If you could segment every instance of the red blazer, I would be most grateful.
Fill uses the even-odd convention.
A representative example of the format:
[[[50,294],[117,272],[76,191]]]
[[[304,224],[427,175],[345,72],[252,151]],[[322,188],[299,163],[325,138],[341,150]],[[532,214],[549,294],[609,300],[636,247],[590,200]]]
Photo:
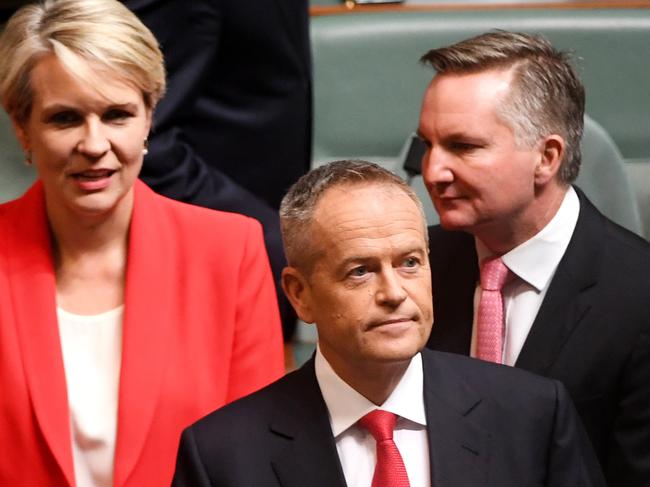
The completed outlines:
[[[207,413],[280,377],[283,372],[282,338],[274,289],[259,222],[245,217],[187,205],[158,196],[138,180],[135,186],[135,200],[129,239],[115,465],[115,486],[165,486],[170,484],[181,430]],[[0,485],[49,486],[75,486],[65,377],[56,316],[55,279],[42,185],[37,182],[23,197],[0,207]]]

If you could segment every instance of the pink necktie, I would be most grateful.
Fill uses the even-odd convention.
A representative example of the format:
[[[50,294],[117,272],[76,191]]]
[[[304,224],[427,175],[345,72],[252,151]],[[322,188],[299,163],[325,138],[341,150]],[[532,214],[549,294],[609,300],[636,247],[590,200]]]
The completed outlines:
[[[501,291],[508,278],[508,269],[500,258],[484,259],[481,264],[480,269],[481,295],[478,309],[477,324],[477,358],[491,362],[502,363],[504,328],[504,312],[503,299]]]
[[[375,438],[376,444],[376,455],[377,459],[372,483],[372,487],[410,487],[407,472],[402,458],[396,445],[393,440],[393,433],[397,418],[395,414],[386,411],[378,410],[374,410],[359,420],[359,424],[368,431]]]

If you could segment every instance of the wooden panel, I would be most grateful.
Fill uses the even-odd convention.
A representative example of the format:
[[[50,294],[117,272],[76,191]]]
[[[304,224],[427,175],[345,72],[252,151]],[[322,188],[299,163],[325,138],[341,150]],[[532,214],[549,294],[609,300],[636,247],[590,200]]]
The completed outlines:
[[[650,8],[650,0],[606,0],[604,1],[569,2],[558,1],[554,2],[499,3],[488,4],[484,3],[477,4],[467,3],[438,3],[427,5],[383,4],[371,5],[357,5],[351,1],[334,6],[310,6],[310,16],[316,16],[360,13],[381,12],[405,12],[447,10],[488,10],[511,9],[583,9],[605,9],[614,8],[619,9]]]

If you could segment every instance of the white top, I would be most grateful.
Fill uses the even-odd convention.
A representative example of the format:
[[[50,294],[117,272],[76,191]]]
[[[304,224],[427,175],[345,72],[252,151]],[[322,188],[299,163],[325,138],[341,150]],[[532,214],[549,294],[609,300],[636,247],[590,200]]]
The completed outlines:
[[[57,310],[67,389],[71,426],[72,446],[75,476],[77,487],[113,487],[114,460],[117,420],[119,380],[121,360],[123,305],[107,312],[96,315],[76,315],[59,308]]]
[[[556,214],[546,226],[533,237],[502,256],[503,262],[516,277],[506,284],[502,291],[504,300],[505,328],[503,363],[511,366],[515,364],[556,271],[574,232],[580,209],[579,199],[574,189],[570,186]],[[474,311],[471,356],[476,357],[476,328],[478,304],[480,300],[481,289],[479,280],[474,295]],[[479,262],[485,258],[490,257],[490,253],[480,240],[476,239],[476,245]]]
[[[423,394],[423,378],[422,359],[419,352],[412,360],[404,375],[388,399],[379,407],[354,390],[337,375],[317,347],[315,362],[316,377],[328,410],[331,427],[335,438],[339,458],[348,487],[370,487],[376,462],[376,442],[369,432],[357,425],[357,421],[373,410],[378,408],[396,414],[398,418],[394,433],[394,440],[404,461],[411,487],[430,487],[429,445],[427,440],[426,421]]]

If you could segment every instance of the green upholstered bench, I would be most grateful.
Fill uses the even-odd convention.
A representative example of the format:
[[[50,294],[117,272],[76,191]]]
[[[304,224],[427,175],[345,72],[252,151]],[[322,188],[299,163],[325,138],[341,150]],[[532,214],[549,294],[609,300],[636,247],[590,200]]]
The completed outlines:
[[[418,65],[418,58],[429,49],[442,46],[496,28],[545,34],[559,48],[574,50],[587,92],[587,111],[613,138],[625,159],[650,159],[650,9],[555,9],[442,10],[365,13],[317,16],[310,19],[314,62],[315,133],[314,156],[316,160],[341,154],[366,153],[389,156],[396,155],[407,135],[415,128],[421,95],[432,75],[432,69]]]

